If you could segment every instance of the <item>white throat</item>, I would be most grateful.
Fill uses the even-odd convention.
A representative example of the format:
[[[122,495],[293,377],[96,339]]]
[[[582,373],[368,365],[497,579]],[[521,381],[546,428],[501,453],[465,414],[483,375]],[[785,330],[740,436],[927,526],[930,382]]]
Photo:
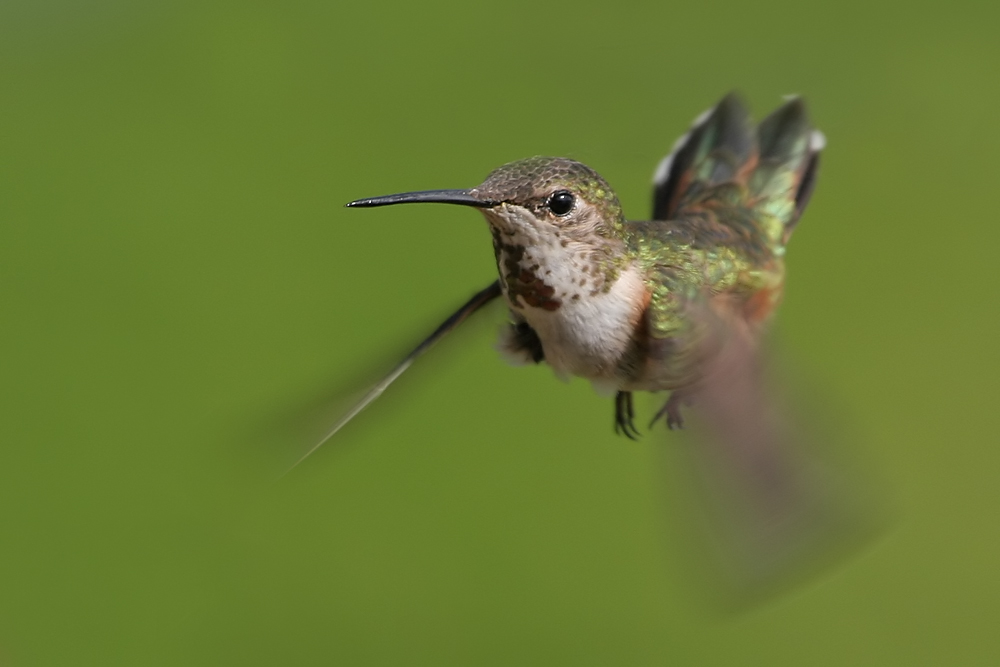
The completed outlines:
[[[619,364],[631,343],[645,303],[645,286],[636,266],[626,266],[609,280],[598,261],[603,255],[603,248],[565,233],[556,226],[536,219],[519,207],[501,206],[486,213],[494,228],[498,264],[505,295],[512,310],[527,321],[541,341],[547,363],[561,376],[575,375],[589,379],[602,386],[614,385]]]

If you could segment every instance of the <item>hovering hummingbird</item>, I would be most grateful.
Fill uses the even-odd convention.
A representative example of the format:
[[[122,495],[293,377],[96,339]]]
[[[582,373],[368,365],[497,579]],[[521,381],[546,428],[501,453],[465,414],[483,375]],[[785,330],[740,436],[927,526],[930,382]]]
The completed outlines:
[[[793,96],[755,127],[739,97],[731,93],[698,118],[655,169],[651,221],[628,221],[610,185],[590,167],[566,158],[534,157],[502,165],[472,189],[421,191],[355,200],[346,206],[358,208],[408,203],[448,203],[479,209],[491,230],[499,277],[458,309],[343,416],[300,460],[312,453],[370,403],[437,341],[486,304],[502,297],[509,314],[497,347],[514,364],[547,363],[558,375],[583,377],[604,393],[615,393],[614,430],[635,439],[633,392],[671,392],[650,425],[662,420],[670,430],[684,426],[686,408],[693,405],[701,438],[696,446],[676,446],[681,480],[694,484],[709,522],[711,559],[742,592],[763,592],[843,547],[849,538],[865,537],[874,526],[868,519],[877,500],[843,455],[825,448],[826,435],[813,429],[809,436],[767,379],[762,343],[767,325],[783,295],[786,247],[815,186],[824,136],[810,125],[803,100]]]
[[[764,328],[782,297],[785,247],[812,193],[824,136],[810,125],[803,100],[793,97],[754,128],[742,102],[731,93],[699,118],[655,169],[651,221],[628,221],[611,186],[589,166],[566,158],[534,157],[502,165],[473,189],[411,192],[356,200],[346,205],[357,209],[407,203],[448,203],[478,208],[492,233],[499,279],[475,295],[363,397],[300,461],[313,452],[387,388],[413,361],[475,311],[502,296],[510,313],[497,347],[514,363],[548,363],[558,375],[584,377],[605,393],[615,392],[615,430],[631,438],[636,437],[632,392],[672,392],[652,422],[662,419],[671,430],[683,426],[682,406],[707,401],[722,405],[718,388],[735,384],[725,372],[735,357],[754,357]]]

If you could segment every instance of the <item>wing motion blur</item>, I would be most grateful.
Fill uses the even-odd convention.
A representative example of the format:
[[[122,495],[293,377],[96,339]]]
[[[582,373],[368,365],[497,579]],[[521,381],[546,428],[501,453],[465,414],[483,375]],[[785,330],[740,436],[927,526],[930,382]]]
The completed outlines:
[[[681,424],[680,405],[692,407],[692,432],[667,448],[676,455],[671,464],[690,491],[679,504],[700,514],[691,521],[708,553],[699,555],[698,562],[715,564],[708,575],[728,594],[757,597],[827,563],[847,545],[869,535],[877,502],[841,440],[804,417],[810,412],[785,377],[776,377],[775,358],[766,344],[767,324],[780,299],[784,281],[784,250],[814,188],[824,137],[811,124],[802,98],[792,97],[755,127],[738,95],[730,94],[698,118],[659,165],[654,176],[652,221],[645,224],[641,245],[652,239],[702,251],[702,262],[680,262],[676,253],[654,268],[662,284],[673,287],[660,298],[661,338],[665,364],[678,357],[674,340],[677,330],[687,335],[684,351],[694,371],[659,413],[672,428]],[[695,275],[698,280],[681,281],[678,276]]]
[[[374,401],[422,355],[475,312],[501,295],[500,281],[495,281],[486,288],[478,292],[449,317],[418,345],[398,364],[375,384],[366,394],[346,411],[321,438],[298,459],[285,473],[286,474],[296,467],[317,450],[363,410]]]
[[[685,489],[678,498],[685,520],[696,533],[696,561],[706,567],[710,584],[730,602],[742,607],[817,573],[875,534],[880,522],[878,497],[844,439],[813,420],[811,406],[791,391],[791,384],[762,345],[709,315],[715,333],[701,382],[684,396],[691,406],[690,433],[667,446],[671,471]]]

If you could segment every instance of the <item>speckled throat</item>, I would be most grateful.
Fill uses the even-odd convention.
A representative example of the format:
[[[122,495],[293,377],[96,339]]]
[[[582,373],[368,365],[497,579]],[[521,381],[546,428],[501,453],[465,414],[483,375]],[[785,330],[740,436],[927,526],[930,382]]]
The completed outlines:
[[[562,226],[518,205],[502,205],[482,212],[490,223],[502,289],[515,318],[525,320],[538,335],[547,361],[559,374],[580,376],[599,382],[614,384],[623,358],[630,346],[645,303],[645,287],[620,240],[595,234],[578,226]]]
[[[550,311],[558,310],[565,301],[576,301],[606,293],[617,278],[625,262],[624,249],[616,248],[609,242],[600,243],[598,248],[586,248],[568,238],[560,238],[559,232],[551,241],[527,245],[522,235],[505,233],[492,226],[494,250],[502,287],[512,307],[522,310],[525,306]],[[568,261],[571,271],[565,271],[562,263]]]

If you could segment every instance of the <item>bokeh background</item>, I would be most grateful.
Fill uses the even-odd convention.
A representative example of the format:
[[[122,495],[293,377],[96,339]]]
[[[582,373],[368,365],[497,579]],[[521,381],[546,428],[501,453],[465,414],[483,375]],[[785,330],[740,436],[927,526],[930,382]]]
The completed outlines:
[[[1000,663],[1000,483],[996,187],[1000,149],[998,4],[991,2],[555,2],[222,2],[5,0],[0,8],[0,664],[8,665],[846,665],[987,665]],[[593,165],[616,187],[630,217],[647,216],[652,168],[694,117],[732,88],[743,91],[760,117],[789,93],[802,93],[829,140],[818,191],[790,247],[788,292],[777,329],[802,375],[818,388],[884,491],[892,518],[878,537],[822,576],[739,614],[716,614],[699,597],[669,524],[660,436],[633,443],[612,435],[610,402],[582,382],[560,383],[544,368],[510,368],[491,349],[499,311],[478,318],[438,348],[335,443],[281,482],[274,479],[294,455],[285,428],[324,420],[344,387],[387,365],[495,273],[488,233],[479,215],[456,206],[346,211],[349,199],[404,190],[475,185],[497,164],[536,154],[568,155]]]

